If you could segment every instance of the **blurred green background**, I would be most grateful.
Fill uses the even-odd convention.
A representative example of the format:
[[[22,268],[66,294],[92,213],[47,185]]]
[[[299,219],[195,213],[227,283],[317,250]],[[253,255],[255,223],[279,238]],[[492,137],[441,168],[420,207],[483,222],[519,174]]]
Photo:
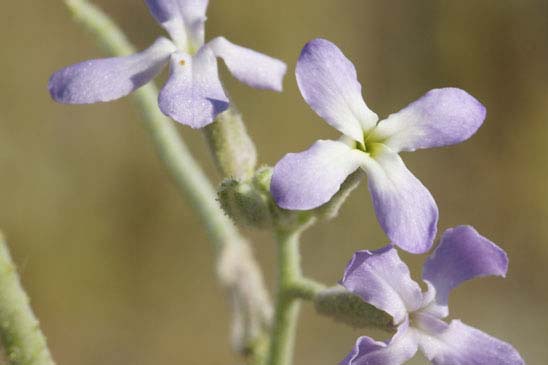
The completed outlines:
[[[62,106],[50,101],[46,86],[50,73],[73,62],[102,56],[91,38],[73,23],[61,1],[4,1],[0,26],[2,85],[0,92],[0,228],[4,230],[58,364],[238,364],[228,345],[229,321],[222,293],[214,279],[212,250],[194,213],[178,195],[159,161],[129,99],[93,106]],[[548,153],[548,2],[531,0],[437,1],[303,0],[299,1],[211,0],[206,37],[225,35],[229,40],[286,60],[289,67],[284,94],[255,91],[226,76],[225,81],[257,144],[261,162],[273,164],[286,152],[303,150],[315,140],[338,135],[308,108],[297,90],[293,70],[300,50],[306,41],[319,36],[333,40],[356,65],[368,105],[382,117],[400,109],[433,87],[454,86],[467,90],[485,104],[489,113],[485,124],[472,139],[460,145],[404,155],[405,162],[432,192],[440,208],[440,231],[457,224],[471,224],[510,253],[511,262],[507,280],[488,278],[464,284],[451,297],[451,315],[515,345],[529,364],[546,364],[548,325]],[[365,182],[354,193],[336,220],[315,227],[305,234],[302,251],[305,274],[328,283],[336,283],[354,250],[384,246],[386,239],[376,223]],[[303,305],[296,351],[296,364],[336,364],[346,355],[359,335],[366,334],[317,316],[310,304]],[[150,16],[143,1],[128,0],[96,1],[118,21],[138,48],[144,48],[163,33]],[[274,246],[268,232],[246,232],[252,239],[270,287],[274,286]],[[215,182],[219,182],[200,133],[182,126],[178,129]],[[407,256],[417,278],[424,258]]]

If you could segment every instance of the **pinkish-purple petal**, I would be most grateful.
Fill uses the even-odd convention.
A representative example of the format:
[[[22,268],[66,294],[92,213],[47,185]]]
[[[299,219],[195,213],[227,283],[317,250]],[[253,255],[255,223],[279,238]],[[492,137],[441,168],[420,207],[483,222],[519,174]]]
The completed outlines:
[[[284,209],[299,210],[306,210],[315,208],[329,201],[340,188],[340,186],[350,174],[360,167],[365,157],[364,153],[351,148],[343,142],[327,140],[319,140],[305,151],[298,153],[288,153],[278,162],[274,168],[270,189],[276,203]]]
[[[336,45],[324,39],[315,39],[305,45],[297,62],[296,71],[297,82],[302,95],[311,108],[328,123],[342,133],[360,142],[364,140],[364,132],[374,127],[378,119],[377,115],[366,106],[361,94],[361,86],[357,79],[357,75],[354,65],[344,55]]]
[[[391,115],[385,120],[381,121],[373,133],[393,150],[397,152],[402,151],[413,151],[418,149],[450,145],[461,142],[471,137],[483,123],[486,115],[486,109],[479,101],[465,91],[457,88],[443,88],[432,90],[400,111]]]
[[[517,350],[511,345],[463,323],[458,320],[454,320],[448,325],[439,319],[429,318],[427,322],[419,318],[418,320],[421,326],[421,331],[417,331],[417,335],[419,343],[419,347],[426,357],[431,361],[433,365],[523,365],[524,362]]]
[[[181,51],[189,51],[193,48],[198,49],[204,44],[204,24],[206,20],[206,12],[208,4],[208,0],[145,0],[151,13],[157,21],[170,35],[173,40],[180,48]]]
[[[232,43],[223,37],[218,37],[208,42],[208,46],[212,49],[216,56],[221,57],[234,77],[240,81],[254,88],[261,89],[267,89],[281,92],[283,87],[283,80],[287,67],[285,63],[279,60],[247,48]]]
[[[478,277],[493,275],[505,277],[508,267],[508,259],[506,253],[500,247],[481,235],[472,226],[458,226],[445,231],[438,246],[425,263],[423,269],[423,279],[429,282],[435,290],[435,304],[441,307],[443,315],[447,315],[447,304],[450,291],[465,281]]]
[[[407,168],[399,156],[381,144],[376,144],[373,148],[373,158],[368,158],[364,167],[368,176],[368,184],[378,221],[392,243],[411,253],[423,253],[429,250],[435,237],[437,229],[438,213],[437,206],[431,194],[424,186]]]
[[[397,333],[387,342],[376,341],[366,336],[358,338],[353,349],[340,364],[343,365],[400,365],[412,358],[417,351],[418,347],[417,338],[414,332],[408,330],[408,322],[406,321],[398,327]]]
[[[216,116],[228,108],[229,102],[218,77],[217,62],[213,53],[208,47],[202,47],[198,53],[191,57],[187,53],[179,52],[172,54],[170,65],[170,77],[161,91],[159,97],[159,105],[162,112],[177,121],[193,128],[201,128],[213,122]]]
[[[175,46],[168,40],[160,37],[153,45],[141,52],[130,56],[90,60],[66,67],[54,73],[50,78],[48,86],[51,97],[57,102],[69,104],[87,104],[114,100],[125,96],[154,78],[168,62],[170,54],[175,50]]]
[[[356,252],[346,268],[343,278],[339,283],[351,292],[359,296],[366,302],[384,311],[393,316],[395,325],[401,323],[407,318],[408,313],[416,310],[421,306],[423,297],[420,287],[411,277],[408,267],[401,261],[395,248],[390,245],[375,251],[364,250]]]

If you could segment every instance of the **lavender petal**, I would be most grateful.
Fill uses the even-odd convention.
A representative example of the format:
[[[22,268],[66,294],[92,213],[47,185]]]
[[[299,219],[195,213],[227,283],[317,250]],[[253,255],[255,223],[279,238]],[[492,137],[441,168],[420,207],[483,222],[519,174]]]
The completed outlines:
[[[270,189],[276,203],[284,209],[299,210],[306,210],[315,208],[329,201],[340,188],[346,177],[359,168],[365,155],[361,152],[353,149],[340,141],[320,140],[313,144],[310,148],[303,152],[286,154],[276,165],[273,172]]]
[[[438,211],[436,204],[431,194],[424,186],[407,168],[399,156],[380,144],[374,146],[373,158],[368,158],[364,167],[368,175],[369,187],[378,221],[392,243],[411,253],[424,253],[430,249],[437,231]]]
[[[524,361],[513,346],[489,335],[477,329],[467,325],[458,320],[454,320],[449,324],[440,325],[435,323],[422,323],[424,329],[418,334],[419,347],[428,359],[435,365],[523,365]]]
[[[358,338],[354,348],[340,364],[343,365],[400,365],[412,358],[417,351],[418,347],[417,339],[413,331],[409,331],[407,321],[400,325],[397,332],[391,340],[387,343],[377,341],[365,336]]]
[[[486,115],[486,109],[479,101],[463,90],[456,88],[444,88],[432,90],[397,113],[390,115],[387,119],[380,122],[374,133],[380,139],[394,151],[412,151],[419,149],[456,144],[470,138],[482,124]]]
[[[234,77],[240,81],[254,88],[261,89],[268,89],[281,92],[283,80],[287,67],[285,63],[279,60],[255,51],[232,43],[223,37],[217,37],[209,42],[208,46],[212,49],[216,56],[221,57]]]
[[[193,46],[197,48],[201,47],[204,42],[204,26],[206,19],[206,12],[208,4],[208,0],[145,0],[152,15],[163,28],[169,33],[171,37],[178,45],[182,51],[189,51],[188,47]]]
[[[172,55],[170,64],[171,68],[170,77],[160,93],[159,98],[159,105],[162,112],[177,121],[193,128],[201,128],[213,122],[216,115],[227,109],[229,105],[229,101],[219,80],[216,59],[212,51],[206,47],[202,47],[198,53],[191,57],[187,53],[177,52]]]
[[[375,251],[360,251],[356,252],[347,267],[340,284],[353,293],[361,297],[365,302],[369,303],[393,316],[395,325],[403,322],[407,317],[408,313],[418,309],[421,305],[423,296],[420,287],[411,277],[408,267],[401,261],[395,248],[390,245]]]
[[[296,75],[299,88],[304,98],[314,111],[336,129],[357,141],[363,142],[364,132],[374,128],[378,118],[366,105],[361,94],[361,86],[357,79],[357,75],[354,65],[344,55],[336,45],[324,39],[315,39],[305,45],[298,60],[296,68]]]
[[[478,277],[491,275],[505,277],[508,266],[508,259],[506,254],[500,247],[481,235],[472,226],[459,226],[445,231],[438,246],[425,263],[423,269],[423,279],[431,284],[435,290],[435,302],[442,314],[447,316],[447,304],[450,291],[465,281]]]
[[[48,86],[51,97],[57,102],[69,104],[87,104],[114,100],[125,96],[154,78],[168,62],[170,54],[175,50],[175,46],[168,40],[164,38],[159,38],[147,49],[139,53],[130,56],[90,60],[66,67],[54,73],[50,78]]]

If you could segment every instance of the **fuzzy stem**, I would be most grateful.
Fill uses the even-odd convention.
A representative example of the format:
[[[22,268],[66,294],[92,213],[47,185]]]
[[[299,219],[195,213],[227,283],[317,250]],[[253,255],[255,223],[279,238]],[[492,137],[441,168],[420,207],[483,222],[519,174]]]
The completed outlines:
[[[294,289],[302,279],[299,249],[299,239],[300,231],[293,231],[289,232],[282,230],[278,230],[276,236],[278,243],[278,288],[273,331],[267,361],[267,365],[290,365],[292,362],[298,313],[300,305],[298,296],[294,295]]]
[[[193,157],[178,133],[173,122],[161,113],[157,104],[158,91],[153,83],[148,83],[133,93],[134,100],[142,113],[144,126],[149,133],[161,159],[172,176],[181,194],[189,201],[204,225],[217,255],[218,265],[222,266],[218,271],[221,284],[229,291],[229,295],[234,295],[234,289],[238,296],[246,295],[240,301],[250,304],[244,308],[260,306],[262,308],[252,308],[259,316],[268,317],[270,302],[265,290],[262,275],[250,251],[248,242],[242,237],[236,228],[222,210],[216,199],[216,192],[211,183]],[[71,10],[76,21],[94,36],[101,47],[111,56],[121,56],[133,53],[135,49],[115,23],[97,7],[85,0],[66,0],[67,7]],[[246,290],[242,278],[255,284],[254,290]],[[250,252],[238,258],[233,258],[233,252]],[[255,321],[262,322],[269,318],[260,318]]]
[[[291,287],[288,288],[289,295],[293,296],[293,297],[308,301],[315,301],[316,297],[326,288],[326,286],[313,280],[306,278],[302,278],[299,280],[294,282]]]
[[[0,339],[5,350],[9,365],[55,365],[46,343],[46,339],[40,329],[38,321],[31,308],[29,299],[21,285],[20,279],[6,243],[0,232]]]

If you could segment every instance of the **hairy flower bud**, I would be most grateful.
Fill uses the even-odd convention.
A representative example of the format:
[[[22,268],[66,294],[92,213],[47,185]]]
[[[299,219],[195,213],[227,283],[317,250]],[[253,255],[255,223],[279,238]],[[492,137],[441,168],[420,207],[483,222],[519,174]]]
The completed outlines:
[[[241,181],[251,177],[255,169],[257,158],[255,145],[249,136],[240,114],[233,107],[218,115],[215,122],[203,128],[204,134],[217,166],[225,177],[234,178]]]
[[[269,207],[269,197],[258,189],[255,188],[252,182],[240,182],[234,179],[226,179],[222,183],[218,193],[221,204],[226,213],[236,222],[249,226],[259,228],[265,228],[270,226],[271,222],[271,217]]]
[[[336,286],[322,291],[315,297],[315,307],[318,313],[327,316],[356,328],[375,328],[393,332],[394,328],[391,316],[385,312],[378,309],[372,305],[365,302],[359,297],[353,294],[341,286]]]

